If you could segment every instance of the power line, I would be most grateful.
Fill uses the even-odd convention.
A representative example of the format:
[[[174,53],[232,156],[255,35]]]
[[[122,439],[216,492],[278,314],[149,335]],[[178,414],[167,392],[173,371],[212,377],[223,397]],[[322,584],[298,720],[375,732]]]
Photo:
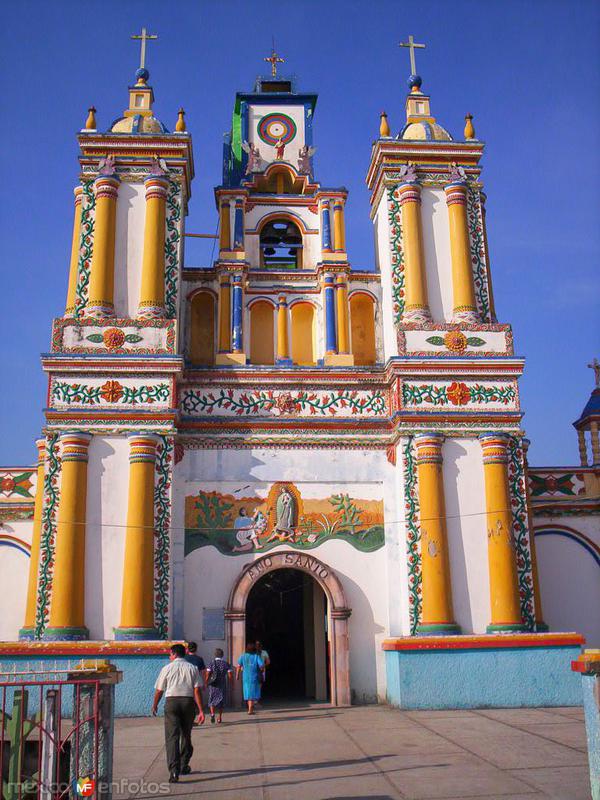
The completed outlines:
[[[478,512],[473,512],[464,514],[424,517],[419,516],[419,524],[445,519],[446,521],[455,519],[459,519],[508,513],[512,515],[512,509],[509,508],[495,510]],[[146,529],[154,531],[156,526],[149,526],[131,525],[119,523],[104,523],[87,520],[83,522],[74,520],[61,520],[59,524],[80,525],[87,525],[91,527],[106,528],[134,528],[138,530]],[[199,532],[215,532],[215,530],[223,530],[223,528],[196,526],[192,527],[168,525],[170,531]],[[394,525],[406,525],[409,519],[405,516],[403,519],[395,520],[383,520],[383,526]],[[40,521],[36,516],[29,518],[33,523]],[[5,524],[0,522],[0,528]],[[58,519],[54,523],[58,525]],[[232,531],[236,529],[231,528]]]

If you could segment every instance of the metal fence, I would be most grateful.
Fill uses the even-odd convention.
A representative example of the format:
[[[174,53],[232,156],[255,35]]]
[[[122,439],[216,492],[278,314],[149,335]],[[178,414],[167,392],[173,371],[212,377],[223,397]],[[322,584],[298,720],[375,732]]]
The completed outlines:
[[[117,674],[89,661],[78,665],[65,665],[49,670],[47,663],[37,669],[28,664],[20,671],[3,672],[0,664],[0,760],[3,800],[57,800],[70,797],[85,797],[102,800],[110,796],[109,786],[112,779],[112,746],[114,715],[114,685],[118,679]]]

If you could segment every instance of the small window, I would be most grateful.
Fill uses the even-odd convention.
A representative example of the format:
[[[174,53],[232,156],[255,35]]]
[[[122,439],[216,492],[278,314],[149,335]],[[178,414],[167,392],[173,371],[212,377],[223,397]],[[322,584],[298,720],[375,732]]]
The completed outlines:
[[[135,97],[135,107],[139,108],[143,106],[144,104],[144,95],[142,94],[136,94]]]

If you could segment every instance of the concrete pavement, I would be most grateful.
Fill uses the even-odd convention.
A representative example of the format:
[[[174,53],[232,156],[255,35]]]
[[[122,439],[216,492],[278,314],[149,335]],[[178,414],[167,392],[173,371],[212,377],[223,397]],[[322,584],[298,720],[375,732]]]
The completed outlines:
[[[547,797],[562,800],[587,800],[590,796],[583,713],[581,708],[430,711],[400,711],[383,706],[360,706],[342,709],[320,704],[279,707],[267,706],[254,717],[231,711],[225,714],[223,726],[211,725],[208,717],[204,726],[194,729],[193,774],[181,777],[179,784],[168,785],[164,751],[162,719],[117,719],[115,735],[115,781],[128,780],[114,796],[118,798],[145,798],[168,795],[174,798],[204,797],[226,800],[353,800],[358,798],[428,800],[484,800],[540,800]]]

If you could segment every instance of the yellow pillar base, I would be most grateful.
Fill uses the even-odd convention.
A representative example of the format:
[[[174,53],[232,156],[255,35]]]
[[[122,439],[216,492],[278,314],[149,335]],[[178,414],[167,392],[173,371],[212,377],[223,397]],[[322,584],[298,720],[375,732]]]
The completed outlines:
[[[342,367],[354,366],[354,355],[350,354],[345,354],[327,353],[325,355],[324,362],[325,366],[344,366]]]
[[[245,366],[247,362],[247,357],[245,353],[241,352],[242,353],[216,353],[216,365],[236,365]]]
[[[326,262],[347,262],[348,260],[347,251],[339,251],[337,252],[328,252],[324,254]]]

